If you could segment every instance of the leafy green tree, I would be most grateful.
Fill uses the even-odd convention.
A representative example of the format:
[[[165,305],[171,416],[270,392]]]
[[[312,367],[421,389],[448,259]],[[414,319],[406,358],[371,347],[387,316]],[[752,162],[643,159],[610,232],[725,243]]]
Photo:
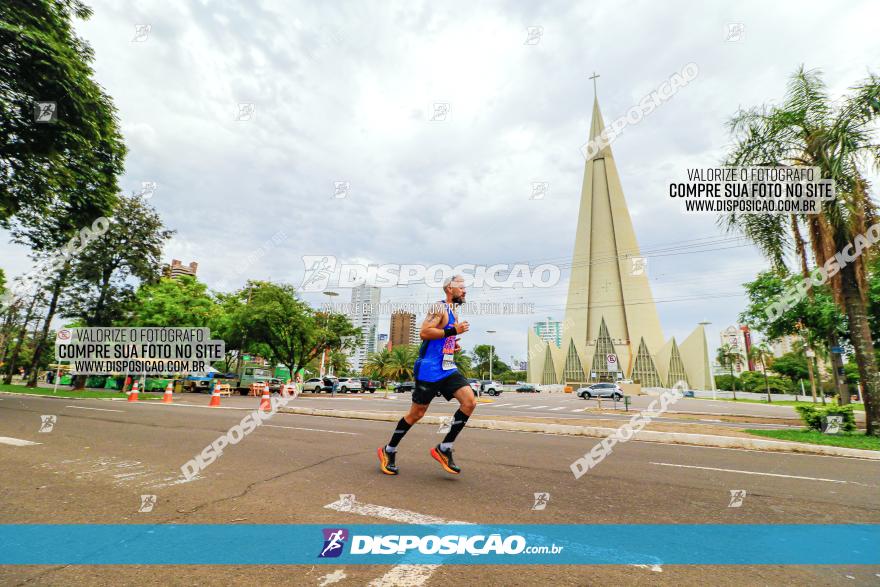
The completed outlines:
[[[721,218],[722,224],[747,236],[777,268],[785,267],[785,256],[794,244],[798,251],[804,276],[809,272],[803,248],[808,241],[815,264],[830,278],[828,284],[838,306],[846,313],[849,324],[849,338],[854,348],[865,391],[867,435],[880,435],[880,379],[868,315],[867,259],[864,254],[841,266],[835,255],[839,251],[850,250],[854,242],[861,249],[867,227],[877,221],[877,204],[868,196],[867,167],[879,164],[880,152],[877,148],[877,121],[880,116],[880,78],[873,74],[852,88],[853,92],[839,101],[832,102],[818,71],[805,71],[802,66],[790,80],[784,104],[738,111],[729,124],[735,143],[724,163],[736,166],[762,165],[767,166],[796,165],[818,167],[822,178],[833,179],[837,197],[822,202],[820,214],[786,217],[777,215],[729,214]],[[807,229],[807,239],[800,238],[802,224]]]
[[[774,359],[771,368],[774,372],[788,377],[796,382],[802,380],[807,379],[809,374],[808,369],[807,359],[802,353],[794,352],[790,352]]]
[[[134,284],[154,282],[160,278],[162,248],[174,232],[165,229],[159,215],[142,197],[120,197],[117,201],[106,232],[91,239],[78,255],[71,258],[61,301],[61,316],[77,320],[80,325],[88,327],[109,326],[125,318],[126,311],[135,296]],[[50,318],[46,319],[40,344],[45,344]],[[33,373],[28,385],[37,385]],[[75,383],[78,388],[85,378],[78,378]]]
[[[174,232],[165,228],[160,216],[143,198],[121,196],[115,207],[106,232],[90,241],[72,263],[69,285],[62,302],[64,317],[81,319],[85,326],[108,326],[124,317],[125,306],[135,298],[135,290],[132,283],[148,284],[157,282],[161,275],[161,258],[164,245]]]
[[[473,368],[480,378],[488,378],[490,371],[490,354],[491,356],[491,371],[493,377],[501,378],[511,370],[508,365],[499,359],[497,352],[492,345],[476,345],[472,352],[472,360],[474,364]]]
[[[136,292],[132,306],[133,314],[126,320],[126,325],[140,327],[210,327],[215,315],[219,311],[217,302],[208,294],[206,285],[187,275],[175,279],[163,278],[156,282],[143,284]]]
[[[308,364],[326,350],[331,352],[351,349],[361,330],[354,327],[345,315],[334,313],[318,313],[297,297],[295,287],[290,285],[255,281],[248,284],[248,299],[240,309],[241,315],[235,318],[243,325],[248,340],[265,345],[275,363],[284,364],[292,374]]]
[[[369,377],[378,379],[384,387],[388,377],[388,368],[391,363],[391,351],[386,348],[368,356],[363,368],[364,375]]]
[[[749,359],[758,365],[759,365],[763,373],[765,386],[766,386],[767,398],[768,403],[772,403],[770,388],[767,373],[767,369],[768,365],[771,361],[773,356],[770,350],[765,343],[752,346],[749,350]]]
[[[91,65],[95,55],[89,45],[74,33],[73,18],[88,19],[93,11],[78,0],[32,0],[0,3],[0,119],[0,217],[0,224],[5,225],[15,215],[45,215],[52,202],[62,215],[56,217],[65,233],[87,225],[110,209],[118,192],[117,179],[122,172],[125,149],[112,101],[94,80]],[[43,118],[53,108],[39,103],[55,103],[51,122]]]

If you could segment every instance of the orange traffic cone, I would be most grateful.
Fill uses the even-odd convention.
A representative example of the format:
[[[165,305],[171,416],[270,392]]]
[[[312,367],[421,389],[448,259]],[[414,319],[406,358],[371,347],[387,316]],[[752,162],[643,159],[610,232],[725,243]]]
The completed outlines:
[[[173,403],[173,390],[171,381],[169,381],[166,386],[163,397],[163,403]]]
[[[133,384],[133,386],[128,395],[128,402],[138,402],[138,383],[136,380]]]
[[[215,384],[214,389],[212,393],[210,402],[208,407],[220,407],[220,386],[219,382]]]
[[[268,383],[265,383],[263,389],[259,409],[263,411],[271,411],[270,387]]]

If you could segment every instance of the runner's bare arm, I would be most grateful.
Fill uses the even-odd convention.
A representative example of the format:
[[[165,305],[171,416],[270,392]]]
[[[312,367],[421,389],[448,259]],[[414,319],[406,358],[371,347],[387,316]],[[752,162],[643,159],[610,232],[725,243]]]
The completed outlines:
[[[440,308],[436,308],[429,313],[422,324],[420,331],[420,338],[423,340],[434,340],[446,337],[443,328],[446,321],[445,311]]]
[[[446,311],[444,306],[439,306],[430,312],[423,323],[420,332],[420,338],[423,340],[433,340],[445,338],[446,334],[444,328],[448,322]],[[468,322],[456,322],[454,326],[456,333],[460,334],[466,332],[469,328]]]

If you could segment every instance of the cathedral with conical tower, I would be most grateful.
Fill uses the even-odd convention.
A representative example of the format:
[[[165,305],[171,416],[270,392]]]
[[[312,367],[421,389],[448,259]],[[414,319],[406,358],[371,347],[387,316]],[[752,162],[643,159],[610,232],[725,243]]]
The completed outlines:
[[[610,145],[601,138],[604,124],[596,96],[593,107],[589,141],[598,148],[587,150],[567,301],[560,346],[541,339],[532,327],[528,334],[528,381],[537,384],[557,384],[578,385],[592,382],[628,379],[645,387],[671,387],[681,382],[694,389],[714,389],[704,325],[700,324],[687,338],[679,343],[675,338],[665,340]]]

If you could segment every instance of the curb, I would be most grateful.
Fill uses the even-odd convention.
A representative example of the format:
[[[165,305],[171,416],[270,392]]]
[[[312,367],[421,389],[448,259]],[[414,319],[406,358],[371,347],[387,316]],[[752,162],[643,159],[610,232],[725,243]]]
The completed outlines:
[[[858,458],[872,460],[880,460],[880,451],[874,451],[822,445],[796,443],[770,440],[685,433],[641,430],[634,435],[632,439],[642,441],[719,448],[729,448],[773,452],[806,454]],[[603,438],[615,433],[617,429],[599,427],[476,419],[468,420],[468,428],[575,436]],[[279,413],[397,422],[400,418],[400,413],[372,412],[310,408],[287,408],[280,409]],[[445,419],[439,416],[424,416],[420,423],[441,425]]]
[[[34,397],[61,400],[72,400],[76,401],[85,400],[112,401],[127,401],[127,397],[109,398],[99,398],[62,396],[28,393],[16,392],[12,392],[0,390],[0,394],[11,396],[17,396]],[[154,400],[137,400],[140,401],[157,401],[161,398],[157,398]],[[139,392],[142,393],[150,393],[148,392]]]

